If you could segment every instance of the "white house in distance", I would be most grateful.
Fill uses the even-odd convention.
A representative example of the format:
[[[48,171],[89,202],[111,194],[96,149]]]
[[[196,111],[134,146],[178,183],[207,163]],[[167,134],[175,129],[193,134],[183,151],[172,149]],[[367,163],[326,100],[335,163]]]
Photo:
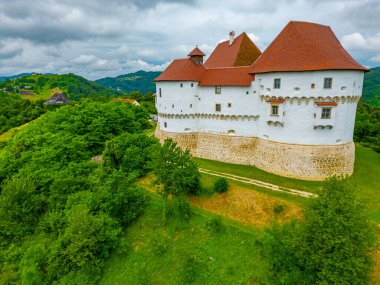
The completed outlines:
[[[340,44],[330,27],[318,24],[292,21],[279,34],[262,54],[255,45],[244,32],[234,39],[234,33],[230,32],[230,40],[219,44],[204,63],[204,53],[197,47],[186,58],[174,60],[155,81],[157,90],[156,105],[158,112],[158,124],[156,135],[161,141],[169,137],[177,141],[179,146],[190,149],[194,156],[232,163],[253,165],[263,170],[285,176],[309,180],[322,180],[331,175],[350,175],[353,171],[355,153],[353,135],[357,103],[362,93],[363,76],[367,69],[355,61]]]

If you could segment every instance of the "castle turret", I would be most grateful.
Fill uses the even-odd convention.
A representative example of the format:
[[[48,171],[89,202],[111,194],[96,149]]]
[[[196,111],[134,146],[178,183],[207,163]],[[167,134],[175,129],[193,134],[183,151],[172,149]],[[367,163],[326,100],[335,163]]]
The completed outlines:
[[[197,45],[196,48],[189,53],[188,55],[194,62],[198,67],[199,62],[200,63],[203,63],[203,58],[205,55],[198,47]]]

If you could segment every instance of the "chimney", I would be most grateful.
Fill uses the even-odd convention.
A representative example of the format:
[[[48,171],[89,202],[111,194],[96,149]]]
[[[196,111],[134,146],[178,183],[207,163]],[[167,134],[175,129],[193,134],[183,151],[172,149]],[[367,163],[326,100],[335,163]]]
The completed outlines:
[[[233,31],[232,30],[229,34],[230,38],[229,41],[229,45],[233,45],[232,44],[234,41],[235,32]]]

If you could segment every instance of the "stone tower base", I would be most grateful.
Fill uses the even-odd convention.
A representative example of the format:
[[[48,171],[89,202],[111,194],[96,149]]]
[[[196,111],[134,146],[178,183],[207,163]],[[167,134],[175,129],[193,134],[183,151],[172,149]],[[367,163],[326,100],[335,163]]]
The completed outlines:
[[[189,148],[193,156],[203,158],[224,162],[238,164],[251,165],[268,172],[283,176],[306,180],[321,181],[332,175],[351,175],[353,171],[355,156],[355,147],[353,142],[340,145],[306,145],[290,144],[274,142],[253,137],[243,137],[226,135],[202,133],[173,133],[161,131],[158,124],[156,131],[156,137],[162,142],[167,138],[171,138],[178,143],[181,148]]]

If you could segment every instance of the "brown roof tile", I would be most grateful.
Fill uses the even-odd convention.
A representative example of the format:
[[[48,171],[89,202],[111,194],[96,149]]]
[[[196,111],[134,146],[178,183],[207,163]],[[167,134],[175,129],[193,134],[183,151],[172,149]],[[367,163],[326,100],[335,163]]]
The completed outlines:
[[[254,80],[254,76],[249,73],[250,69],[249,67],[234,67],[232,68],[227,68],[207,69],[203,75],[199,84],[199,86],[250,86],[252,81]]]
[[[188,55],[189,56],[205,56],[205,54],[197,47],[193,49]]]
[[[258,59],[253,66],[252,73],[260,73],[280,71],[304,71],[337,69],[340,70],[367,70],[366,68],[355,61],[342,46],[330,27],[318,24],[305,22],[295,22],[291,21],[281,32]]]
[[[202,64],[196,65],[192,59],[187,58],[185,59],[177,59],[172,62],[158,77],[154,79],[155,82],[160,81],[200,81],[202,75],[206,69]]]
[[[254,63],[261,54],[260,50],[256,46],[244,32],[237,37],[235,39],[231,45],[229,44],[229,40],[219,43],[205,63],[205,66],[208,68],[231,67],[238,66],[248,66]]]

